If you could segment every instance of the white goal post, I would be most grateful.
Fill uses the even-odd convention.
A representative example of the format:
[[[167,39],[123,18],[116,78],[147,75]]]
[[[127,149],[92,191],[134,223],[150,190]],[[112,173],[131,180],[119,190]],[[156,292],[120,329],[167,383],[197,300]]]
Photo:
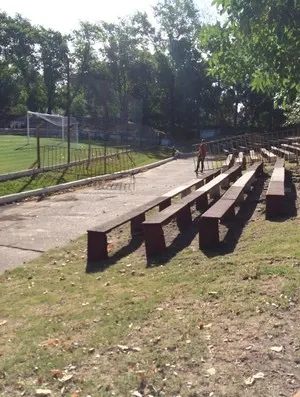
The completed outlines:
[[[40,122],[44,121],[42,132],[43,132],[42,136],[49,138],[56,138],[60,139],[64,142],[67,138],[68,122],[68,117],[64,116],[51,114],[27,111],[27,143],[29,143],[30,136],[32,130],[36,131],[36,127]],[[78,143],[78,122],[75,117],[70,117],[71,135],[71,141],[74,143]]]

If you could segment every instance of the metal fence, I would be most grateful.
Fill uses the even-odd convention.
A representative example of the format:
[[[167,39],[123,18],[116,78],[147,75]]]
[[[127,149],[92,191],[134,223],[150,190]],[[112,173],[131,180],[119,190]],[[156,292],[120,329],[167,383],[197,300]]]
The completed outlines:
[[[47,133],[44,125],[35,128],[31,128],[29,136],[27,129],[0,129],[0,175],[15,172],[31,169],[41,169],[47,167],[80,161],[85,162],[89,165],[96,163],[96,158],[108,156],[119,153],[121,147],[129,146],[143,150],[149,147],[158,146],[160,142],[160,136],[155,130],[145,126],[140,126],[132,123],[125,128],[120,125],[115,125],[99,124],[98,128],[94,127],[92,129],[91,124],[81,122],[78,137],[78,141],[71,140],[69,147],[66,138],[66,134],[56,133],[51,135],[48,128]],[[104,164],[103,168],[108,168],[112,160],[110,160]]]

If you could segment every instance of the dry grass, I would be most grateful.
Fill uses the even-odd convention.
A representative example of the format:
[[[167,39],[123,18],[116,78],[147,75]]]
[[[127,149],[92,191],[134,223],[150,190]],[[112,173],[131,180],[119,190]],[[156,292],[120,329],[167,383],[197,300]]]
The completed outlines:
[[[299,319],[300,245],[299,218],[278,222],[266,222],[261,214],[256,214],[244,229],[234,250],[222,255],[215,252],[207,256],[197,250],[197,237],[182,251],[157,258],[155,267],[146,268],[143,246],[100,273],[86,274],[86,239],[81,238],[63,249],[50,251],[25,267],[7,272],[1,276],[0,357],[0,396],[33,396],[38,388],[50,389],[53,396],[131,396],[135,392],[143,396],[265,396],[269,397],[290,396],[300,387],[300,344]],[[111,236],[113,244],[126,244],[127,228]],[[260,378],[251,378],[257,373],[263,373]],[[279,353],[271,350],[275,346],[279,348]]]

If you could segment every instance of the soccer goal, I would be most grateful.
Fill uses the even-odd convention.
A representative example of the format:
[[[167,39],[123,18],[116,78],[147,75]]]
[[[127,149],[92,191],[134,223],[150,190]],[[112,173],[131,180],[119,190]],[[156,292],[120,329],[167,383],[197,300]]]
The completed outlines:
[[[27,142],[29,145],[30,137],[36,137],[38,128],[39,136],[41,138],[46,138],[49,142],[58,144],[62,142],[66,142],[68,137],[68,117],[64,116],[42,113],[27,111]],[[70,117],[70,142],[78,144],[78,123],[75,117]]]

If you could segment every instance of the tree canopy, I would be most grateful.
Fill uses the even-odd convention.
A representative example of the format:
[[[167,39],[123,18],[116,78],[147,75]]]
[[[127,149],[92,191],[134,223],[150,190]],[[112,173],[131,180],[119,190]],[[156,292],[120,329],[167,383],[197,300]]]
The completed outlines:
[[[253,90],[269,94],[284,101],[293,101],[300,90],[300,71],[298,67],[299,57],[298,49],[300,44],[300,2],[292,0],[214,0],[214,4],[219,8],[220,12],[225,18],[225,23],[212,26],[208,26],[202,37],[206,45],[206,49],[209,53],[209,74],[234,82],[244,79],[249,81]]]
[[[246,130],[250,128],[275,128],[283,123],[282,111],[274,108],[274,98],[294,99],[299,91],[299,71],[297,67],[297,48],[299,35],[299,6],[297,2],[285,0],[214,0],[224,18],[223,22],[209,23],[204,19],[193,0],[159,0],[153,10],[155,24],[151,23],[147,13],[138,12],[113,23],[105,21],[94,23],[82,21],[76,30],[64,35],[57,31],[34,25],[21,15],[10,16],[4,12],[0,12],[0,126],[13,117],[24,115],[27,110],[62,114],[67,112],[67,84],[69,80],[71,109],[72,115],[79,117],[85,116],[108,123],[131,121],[156,127],[182,138],[198,136],[201,129],[221,128],[224,132]]]

